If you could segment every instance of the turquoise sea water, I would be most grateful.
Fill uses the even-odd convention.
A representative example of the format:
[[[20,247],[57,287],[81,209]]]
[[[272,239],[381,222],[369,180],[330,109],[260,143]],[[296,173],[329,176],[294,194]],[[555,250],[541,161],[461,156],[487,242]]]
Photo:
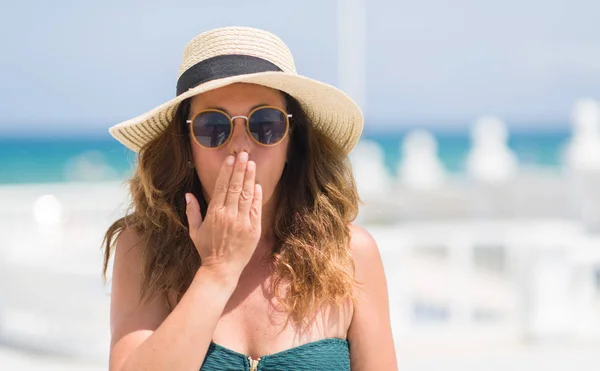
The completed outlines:
[[[63,182],[71,180],[82,180],[123,179],[128,176],[135,161],[135,154],[107,135],[100,138],[0,138],[0,184]],[[560,154],[570,134],[566,131],[511,133],[508,145],[514,150],[522,164],[556,167],[560,166]],[[446,169],[453,173],[459,173],[463,171],[466,157],[470,148],[470,139],[467,132],[434,132],[438,145],[438,154]],[[384,149],[386,166],[393,173],[401,159],[400,143],[406,132],[394,131],[365,132],[362,137],[377,141]]]

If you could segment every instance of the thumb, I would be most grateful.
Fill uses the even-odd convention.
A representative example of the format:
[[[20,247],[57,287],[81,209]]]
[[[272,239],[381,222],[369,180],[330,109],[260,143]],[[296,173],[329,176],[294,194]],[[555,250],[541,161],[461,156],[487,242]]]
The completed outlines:
[[[187,215],[189,231],[191,232],[197,230],[201,226],[202,222],[202,216],[200,211],[200,207],[198,202],[194,195],[190,193],[185,193],[186,205],[186,215]]]

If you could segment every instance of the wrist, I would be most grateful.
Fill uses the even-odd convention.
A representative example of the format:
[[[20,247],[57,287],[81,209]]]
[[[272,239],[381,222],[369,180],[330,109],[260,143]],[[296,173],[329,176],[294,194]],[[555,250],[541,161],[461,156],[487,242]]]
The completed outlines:
[[[240,275],[232,272],[228,272],[215,269],[211,267],[201,265],[195,274],[194,281],[198,280],[205,282],[210,282],[218,286],[218,288],[226,292],[233,293],[238,283]]]

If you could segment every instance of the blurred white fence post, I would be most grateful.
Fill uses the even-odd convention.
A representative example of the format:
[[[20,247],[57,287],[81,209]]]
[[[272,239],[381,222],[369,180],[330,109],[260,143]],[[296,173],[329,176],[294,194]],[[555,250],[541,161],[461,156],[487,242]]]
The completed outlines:
[[[385,159],[383,150],[377,142],[368,139],[364,139],[359,141],[349,156],[354,172],[358,191],[360,196],[366,200],[371,200],[384,197],[392,192],[391,183],[391,177],[385,165]]]
[[[460,326],[469,327],[473,313],[473,309],[471,283],[473,279],[473,271],[474,257],[473,255],[474,241],[469,239],[467,235],[461,233],[453,238],[449,235],[449,262],[454,282],[453,287],[452,301],[450,305],[450,314],[452,317],[451,321],[456,325]]]
[[[399,182],[404,186],[410,189],[425,191],[441,188],[444,184],[445,178],[445,171],[437,153],[437,142],[434,136],[428,131],[421,129],[417,129],[407,133],[401,145],[402,160],[398,168],[398,172]]]
[[[579,249],[573,252],[571,258],[573,277],[571,288],[573,292],[573,316],[575,320],[573,328],[578,338],[584,340],[589,340],[600,341],[600,335],[600,236],[596,236],[584,238],[577,242]]]
[[[574,108],[572,118],[572,127],[573,133],[566,149],[565,158],[569,178],[571,182],[571,198],[575,206],[577,216],[590,231],[600,232],[600,112],[600,102],[590,99],[578,101]]]
[[[471,130],[471,134],[472,146],[467,159],[467,171],[470,177],[480,182],[493,183],[502,183],[510,179],[515,176],[518,170],[518,161],[516,156],[508,146],[508,131],[505,124],[498,118],[491,116],[484,116],[477,120]]]
[[[368,139],[364,139],[359,141],[354,149],[349,155],[353,170],[357,188],[359,195],[364,204],[360,206],[358,221],[371,220],[381,218],[385,220],[387,213],[391,212],[389,197],[392,191],[392,179],[385,165],[385,159],[383,150],[377,142]]]
[[[508,242],[511,246],[511,251],[515,255],[513,261],[519,264],[517,268],[518,287],[520,288],[521,318],[524,338],[533,340],[554,339],[561,337],[574,335],[574,313],[572,288],[574,272],[570,256],[578,247],[585,237],[571,222],[530,222],[513,228]]]
[[[508,130],[503,121],[493,116],[483,116],[477,120],[471,129],[471,148],[467,157],[466,168],[473,194],[472,201],[469,206],[471,218],[483,218],[503,216],[508,216],[513,208],[511,200],[513,195],[507,191],[508,183],[518,174],[518,159],[508,145]]]

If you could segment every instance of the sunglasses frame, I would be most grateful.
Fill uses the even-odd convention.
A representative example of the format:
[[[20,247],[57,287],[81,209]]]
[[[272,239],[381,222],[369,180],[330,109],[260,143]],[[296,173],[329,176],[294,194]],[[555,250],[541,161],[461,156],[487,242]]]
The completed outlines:
[[[185,120],[189,125],[189,132],[196,144],[197,144],[203,148],[212,149],[218,149],[226,145],[231,140],[234,127],[234,120],[237,118],[242,118],[246,120],[244,125],[247,133],[254,142],[262,146],[267,147],[274,146],[282,142],[289,133],[290,129],[290,120],[293,115],[286,112],[282,109],[274,106],[261,106],[255,108],[249,112],[247,116],[240,115],[231,117],[227,112],[219,109],[204,109],[199,112],[191,119]],[[216,112],[224,114],[229,119],[230,127],[230,133],[225,141],[221,145],[214,147],[206,146],[200,143],[194,134],[193,125],[194,120],[201,114],[208,112]],[[249,121],[253,114],[258,111],[267,108],[274,109],[284,114],[286,121],[286,126],[285,131],[280,140],[271,144],[264,144],[255,138],[250,131],[249,125]]]

